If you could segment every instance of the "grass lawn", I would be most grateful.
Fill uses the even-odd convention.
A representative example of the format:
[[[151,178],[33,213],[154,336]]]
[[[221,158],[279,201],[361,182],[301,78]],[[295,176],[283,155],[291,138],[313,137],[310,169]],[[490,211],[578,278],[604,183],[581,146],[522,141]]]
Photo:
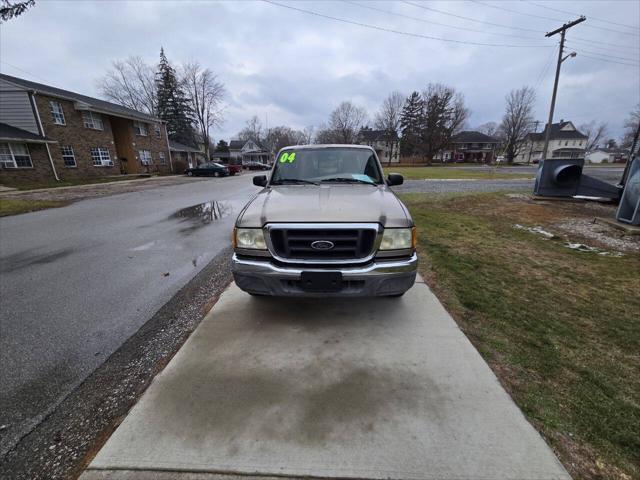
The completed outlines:
[[[514,173],[496,172],[494,168],[488,167],[477,167],[466,169],[462,169],[446,167],[395,167],[384,167],[385,174],[392,173],[398,173],[403,175],[405,179],[409,180],[428,179],[528,179],[534,176],[530,173]]]
[[[68,202],[47,200],[28,200],[9,198],[0,198],[0,217],[4,216],[15,215],[44,209],[60,207],[67,205]]]
[[[13,184],[7,183],[5,185],[22,190],[29,190],[45,188],[55,188],[72,186],[83,185],[98,184],[131,180],[137,180],[141,178],[147,178],[134,175],[129,176],[127,175],[120,176],[108,177],[101,178],[81,179],[63,180],[58,182],[54,180],[46,182],[21,182]]]
[[[574,251],[564,247],[564,240],[546,240],[535,234],[513,228],[513,223],[548,226],[564,218],[593,218],[581,204],[546,204],[492,193],[461,196],[403,195],[417,225],[422,275],[488,363],[529,420],[545,437],[571,475],[577,479],[640,479],[640,254],[630,253],[617,257]]]

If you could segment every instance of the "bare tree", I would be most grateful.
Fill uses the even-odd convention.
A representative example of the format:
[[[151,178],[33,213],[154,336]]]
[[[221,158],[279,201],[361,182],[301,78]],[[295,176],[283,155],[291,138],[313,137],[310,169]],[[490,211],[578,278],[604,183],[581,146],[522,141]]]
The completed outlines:
[[[276,126],[268,130],[263,141],[264,146],[274,155],[282,148],[289,146],[306,144],[307,135],[301,131],[295,130],[287,126]]]
[[[607,133],[608,126],[606,122],[602,122],[598,124],[594,121],[581,125],[578,129],[580,132],[587,136],[586,151],[590,151],[597,147],[601,142],[605,140]]]
[[[491,121],[483,124],[477,127],[477,131],[478,131],[485,134],[489,136],[495,137],[499,136],[500,132],[499,129],[499,125],[495,122]]]
[[[519,154],[524,145],[524,141],[527,134],[531,132],[533,123],[533,117],[532,113],[535,100],[535,91],[529,87],[525,86],[519,89],[511,91],[506,97],[506,104],[505,111],[500,128],[503,137],[504,147],[504,152],[508,163],[513,163],[514,158]]]
[[[111,68],[98,82],[98,87],[105,98],[126,107],[153,115],[157,114],[157,90],[154,69],[137,56],[132,56],[122,61],[114,61]]]
[[[397,141],[398,137],[398,133],[401,126],[401,118],[404,102],[404,97],[398,91],[394,91],[384,100],[382,105],[376,115],[375,122],[376,128],[385,131],[384,136],[386,145],[389,150],[389,164],[394,156],[393,148]]]
[[[330,115],[328,128],[333,132],[333,136],[337,143],[351,144],[356,143],[359,131],[366,119],[366,111],[361,107],[355,105],[349,101],[345,101],[340,104]]]
[[[451,87],[439,83],[430,85],[422,92],[423,108],[420,120],[420,145],[419,150],[429,163],[437,153],[449,145],[453,135],[463,128],[469,115],[469,110],[465,107],[463,95]]]
[[[306,126],[302,131],[302,132],[304,136],[304,140],[303,144],[311,144],[313,140],[314,136],[314,126]]]
[[[620,143],[622,148],[631,148],[633,141],[635,135],[639,127],[640,121],[640,102],[630,113],[625,121],[624,126],[625,129],[622,137]]]
[[[254,115],[248,120],[247,120],[245,128],[239,132],[237,136],[239,140],[246,141],[251,140],[257,143],[261,143],[264,134],[262,124],[258,116]]]
[[[27,0],[15,2],[11,2],[10,0],[0,0],[0,23],[3,23],[24,13],[26,10],[35,5],[35,0]]]
[[[224,85],[210,69],[203,69],[198,62],[191,62],[184,65],[182,69],[182,77],[181,81],[194,115],[195,122],[205,148],[206,157],[209,158],[211,140],[210,131],[213,128],[221,125],[223,116],[223,109],[222,102],[225,92]]]

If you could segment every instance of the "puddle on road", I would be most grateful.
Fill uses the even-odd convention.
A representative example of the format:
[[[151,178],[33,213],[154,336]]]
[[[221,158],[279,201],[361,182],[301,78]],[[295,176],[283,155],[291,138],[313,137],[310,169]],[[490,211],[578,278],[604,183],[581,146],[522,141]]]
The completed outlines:
[[[170,216],[171,219],[178,219],[190,225],[181,229],[180,233],[190,234],[203,227],[229,216],[234,212],[235,208],[234,202],[228,201],[217,201],[213,200],[195,205],[179,210]]]

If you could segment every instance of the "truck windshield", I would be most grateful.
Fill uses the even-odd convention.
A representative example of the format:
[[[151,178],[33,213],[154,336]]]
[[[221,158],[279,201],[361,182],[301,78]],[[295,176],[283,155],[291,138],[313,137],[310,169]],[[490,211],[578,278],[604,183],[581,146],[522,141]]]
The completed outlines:
[[[382,175],[374,154],[370,150],[351,148],[319,148],[317,149],[291,149],[281,152],[276,162],[271,180],[272,184],[342,183],[352,183],[383,184]]]

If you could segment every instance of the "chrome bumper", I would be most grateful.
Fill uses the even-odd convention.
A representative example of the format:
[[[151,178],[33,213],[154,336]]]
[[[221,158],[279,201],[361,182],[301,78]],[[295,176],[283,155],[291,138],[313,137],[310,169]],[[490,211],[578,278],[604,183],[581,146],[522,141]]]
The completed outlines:
[[[253,294],[279,296],[320,297],[335,296],[350,297],[398,295],[403,293],[413,285],[416,276],[418,259],[415,253],[405,259],[384,260],[378,259],[366,265],[342,268],[338,266],[334,267],[319,268],[312,265],[308,267],[275,265],[268,259],[263,260],[239,258],[235,253],[232,259],[232,270],[236,284],[243,290]],[[309,272],[340,272],[342,276],[342,288],[335,292],[308,292],[301,287],[300,280],[302,271]]]

